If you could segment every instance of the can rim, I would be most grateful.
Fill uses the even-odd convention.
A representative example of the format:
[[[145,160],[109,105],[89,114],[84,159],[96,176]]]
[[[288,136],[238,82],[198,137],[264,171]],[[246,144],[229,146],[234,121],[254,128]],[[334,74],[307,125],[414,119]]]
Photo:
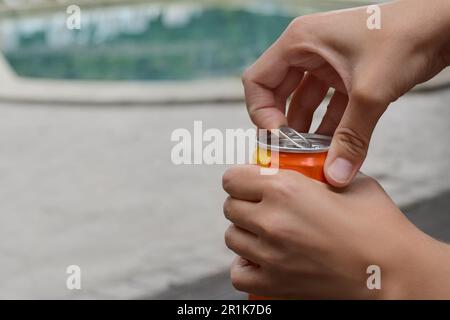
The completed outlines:
[[[303,136],[310,140],[314,140],[323,141],[328,144],[320,147],[315,146],[314,148],[306,148],[299,149],[298,147],[282,146],[273,146],[269,144],[261,142],[258,136],[257,141],[257,145],[262,148],[267,150],[274,151],[290,153],[323,153],[329,150],[332,137],[324,135],[317,134],[311,133],[304,133]],[[267,132],[264,134],[267,135]]]

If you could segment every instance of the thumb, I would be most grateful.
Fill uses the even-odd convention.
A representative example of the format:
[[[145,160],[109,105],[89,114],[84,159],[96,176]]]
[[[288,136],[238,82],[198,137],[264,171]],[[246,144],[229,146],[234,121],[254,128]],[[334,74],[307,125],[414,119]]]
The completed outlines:
[[[331,145],[326,159],[324,172],[327,180],[330,184],[336,187],[344,187],[350,184],[362,165],[367,153],[371,137],[374,129],[378,121],[386,109],[388,104],[374,95],[359,91],[355,91],[350,95],[348,104],[345,112],[333,136]]]

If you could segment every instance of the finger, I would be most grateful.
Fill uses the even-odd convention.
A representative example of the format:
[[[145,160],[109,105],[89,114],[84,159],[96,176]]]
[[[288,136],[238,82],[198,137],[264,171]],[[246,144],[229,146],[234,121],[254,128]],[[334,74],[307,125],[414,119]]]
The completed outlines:
[[[386,109],[388,104],[372,96],[358,93],[350,96],[349,103],[339,124],[334,134],[330,148],[325,163],[325,176],[330,184],[337,187],[343,187],[349,184],[360,168],[366,156],[371,136],[376,125],[380,117]]]
[[[272,47],[267,50],[244,74],[242,80],[244,86],[245,98],[248,111],[251,119],[257,127],[267,129],[274,129],[286,124],[285,110],[279,103],[276,98],[275,93],[276,88],[280,86],[282,82],[287,76],[289,69],[289,65],[284,59],[280,59],[281,51],[276,42]]]
[[[288,125],[299,132],[303,132],[305,133],[309,132],[313,117],[315,111],[326,96],[329,88],[325,83],[309,73],[307,73],[294,93],[291,101],[289,107],[287,119],[288,119]]]
[[[276,94],[278,89],[285,81],[290,83],[283,88],[284,93],[289,96],[295,88],[302,77],[300,75],[307,69],[314,70],[325,64],[325,60],[319,56],[309,51],[306,47],[302,47],[303,35],[307,38],[309,33],[297,23],[293,21],[283,34],[243,75],[243,82],[247,107],[250,117],[257,127],[264,129],[274,129],[287,124],[287,120],[285,116],[285,105],[278,100]],[[293,40],[296,40],[295,45],[297,50],[292,50]],[[294,69],[300,70],[299,74],[291,70]]]
[[[232,224],[225,232],[225,243],[229,249],[238,255],[255,263],[259,264],[261,260],[258,253],[262,250],[259,245],[258,238],[256,235],[251,233]]]
[[[229,168],[224,174],[222,180],[223,188],[231,197],[238,199],[252,201],[258,201],[262,200],[262,197],[264,185],[264,176],[260,174],[260,167],[256,165],[240,165]]]
[[[340,122],[348,103],[348,95],[337,91],[335,91],[329,102],[326,112],[316,132],[318,134],[332,136]]]
[[[241,257],[236,257],[233,262],[230,269],[231,282],[236,289],[244,292],[256,294],[260,292],[265,290],[268,285],[265,275],[260,267],[249,262],[245,259]]]
[[[291,67],[279,86],[274,90],[274,95],[277,102],[277,108],[280,110],[285,111],[286,107],[286,102],[287,100],[299,85],[304,77],[305,74],[303,70],[300,68]]]
[[[228,197],[225,201],[223,207],[224,216],[230,221],[235,224],[241,228],[246,230],[256,235],[261,233],[261,229],[259,226],[259,222],[261,218],[258,212],[258,203]]]

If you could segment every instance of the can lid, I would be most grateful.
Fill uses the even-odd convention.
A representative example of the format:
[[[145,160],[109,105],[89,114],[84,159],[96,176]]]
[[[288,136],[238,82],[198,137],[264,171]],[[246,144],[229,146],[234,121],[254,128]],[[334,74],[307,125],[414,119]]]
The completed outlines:
[[[258,145],[259,147],[273,151],[296,153],[319,153],[328,151],[331,143],[331,137],[327,136],[310,133],[299,133],[291,128],[283,127],[278,130],[259,130],[258,139]]]

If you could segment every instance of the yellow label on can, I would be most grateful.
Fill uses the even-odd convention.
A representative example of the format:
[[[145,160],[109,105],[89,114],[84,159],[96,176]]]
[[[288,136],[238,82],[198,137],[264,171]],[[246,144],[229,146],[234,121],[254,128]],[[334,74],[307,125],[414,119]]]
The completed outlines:
[[[254,163],[264,167],[268,167],[270,166],[271,158],[271,151],[266,149],[263,149],[258,146],[254,153],[253,158]]]

